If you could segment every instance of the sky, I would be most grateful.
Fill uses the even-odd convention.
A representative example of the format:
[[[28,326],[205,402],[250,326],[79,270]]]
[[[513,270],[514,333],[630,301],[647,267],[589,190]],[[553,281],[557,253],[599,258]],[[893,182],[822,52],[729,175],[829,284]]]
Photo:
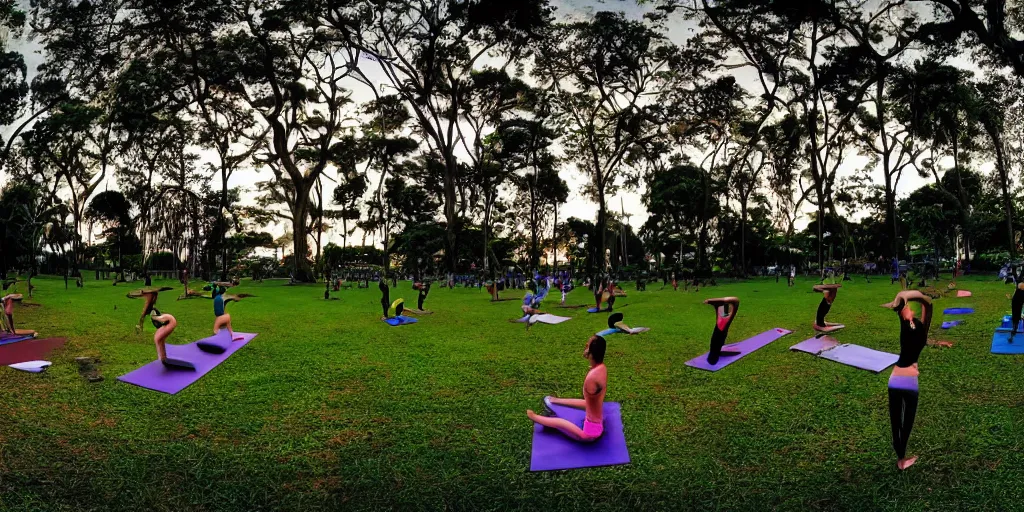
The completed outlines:
[[[619,10],[631,17],[640,17],[646,8],[637,5],[634,0],[552,0],[552,4],[557,10],[554,18],[561,20],[570,17],[585,17],[602,10]],[[568,202],[558,212],[559,219],[574,217],[592,220],[596,218],[597,205],[582,195],[581,191],[587,180],[570,164],[566,164],[559,173],[569,186],[570,194]],[[629,223],[636,231],[647,219],[647,213],[641,201],[644,189],[625,191],[607,198],[608,208],[617,212],[623,209],[629,217]],[[242,187],[242,203],[252,204],[255,193],[253,189],[256,182],[268,179],[271,175],[270,171],[244,167],[233,175],[229,187]],[[14,41],[13,48],[24,53],[31,76],[36,68],[45,59],[41,48],[35,41],[23,40]],[[676,44],[683,44],[694,29],[694,25],[677,17],[669,25],[669,36]],[[926,180],[919,178],[911,168],[904,175],[897,191],[899,195],[904,195],[924,184]],[[839,172],[840,176],[849,175],[867,163],[864,157],[848,158]],[[359,104],[372,99],[372,94],[363,86],[355,84],[352,88],[352,99]],[[361,67],[372,78],[383,81],[383,76],[373,63],[361,61]],[[740,83],[755,91],[759,89],[752,74],[744,75],[741,71],[737,77]],[[341,244],[341,224],[325,235],[326,240]],[[284,223],[270,226],[268,230],[276,237],[290,230],[290,226]],[[113,178],[108,178],[106,183],[102,184],[96,192],[117,188]],[[19,121],[12,126],[0,127],[5,139],[13,132]],[[334,185],[328,182],[325,186],[325,195],[329,196]],[[362,235],[358,232],[349,241],[358,243]],[[808,223],[806,216],[797,225],[798,230]],[[201,159],[212,159],[212,154],[200,152]],[[21,0],[21,4],[27,4],[27,0]],[[373,238],[368,235],[367,242]]]

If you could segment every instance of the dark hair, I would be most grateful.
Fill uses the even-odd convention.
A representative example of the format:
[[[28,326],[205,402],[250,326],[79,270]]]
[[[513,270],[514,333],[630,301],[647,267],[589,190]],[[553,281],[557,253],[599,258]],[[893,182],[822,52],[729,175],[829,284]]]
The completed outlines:
[[[588,351],[593,361],[597,363],[603,363],[606,350],[606,340],[601,336],[595,335],[591,338]]]

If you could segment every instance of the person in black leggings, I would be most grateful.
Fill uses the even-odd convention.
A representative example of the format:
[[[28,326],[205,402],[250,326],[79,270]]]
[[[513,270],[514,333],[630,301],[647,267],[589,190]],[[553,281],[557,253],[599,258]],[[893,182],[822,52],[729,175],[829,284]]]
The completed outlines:
[[[829,312],[832,305],[837,296],[837,290],[842,286],[837,284],[823,284],[813,286],[814,291],[823,293],[824,296],[819,304],[813,328],[817,331],[825,333],[835,331],[844,327],[842,324],[838,324],[827,322],[825,318]]]
[[[919,396],[918,383],[918,359],[922,350],[926,346],[932,313],[931,299],[917,291],[904,291],[899,293],[893,301],[882,306],[897,312],[900,324],[900,354],[890,377],[888,386],[889,408],[892,433],[892,445],[898,458],[897,465],[898,469],[905,470],[916,462],[917,457],[907,457],[906,450],[916,414]],[[919,318],[914,316],[914,312],[909,306],[910,301],[921,303],[921,314]]]
[[[1011,282],[1015,285],[1015,289],[1012,295],[1007,296],[1011,298],[1011,333],[1008,342],[1012,343],[1020,325],[1022,314],[1022,308],[1024,308],[1024,282],[1022,282],[1022,276],[1017,272],[1016,268],[1011,268],[1010,275],[1006,278],[1005,282],[1009,283]]]
[[[739,305],[739,299],[735,297],[707,299],[703,303],[713,306],[715,310],[716,323],[710,341],[710,348],[707,359],[708,363],[712,365],[717,364],[721,356],[731,356],[738,355],[740,352],[724,351],[722,349],[727,339],[728,334],[728,330],[737,313]]]

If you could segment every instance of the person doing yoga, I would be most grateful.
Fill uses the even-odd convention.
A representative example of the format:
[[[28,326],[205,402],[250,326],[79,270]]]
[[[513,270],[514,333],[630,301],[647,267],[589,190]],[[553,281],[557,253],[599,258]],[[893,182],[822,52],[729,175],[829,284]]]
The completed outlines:
[[[240,336],[236,337],[233,332],[231,324],[231,316],[225,312],[226,303],[233,301],[237,301],[240,297],[232,295],[225,295],[227,288],[223,283],[210,282],[203,290],[211,291],[213,300],[215,319],[213,330],[214,335],[218,334],[221,329],[226,327],[230,336],[233,341],[239,341],[245,338]]]
[[[586,410],[586,414],[582,425],[557,417],[542,416],[531,410],[526,411],[530,420],[545,427],[556,429],[571,439],[583,442],[592,442],[600,438],[604,431],[603,418],[603,403],[607,389],[607,369],[604,363],[606,348],[606,342],[603,337],[595,335],[588,339],[583,355],[591,364],[583,385],[583,399],[565,399],[548,396],[544,398],[545,407],[552,409],[551,404]]]
[[[832,304],[836,298],[838,289],[842,286],[838,284],[820,284],[813,287],[814,291],[823,293],[823,297],[818,307],[813,328],[817,331],[823,333],[831,333],[845,327],[841,324],[827,322],[825,319],[831,308]]]
[[[1015,335],[1016,335],[1020,326],[1022,314],[1022,308],[1024,308],[1024,282],[1022,282],[1021,275],[1017,272],[1016,268],[1011,268],[1005,282],[1014,284],[1014,291],[1012,295],[1007,295],[1011,300],[1011,331],[1009,339],[1009,343],[1013,343]]]
[[[881,306],[891,309],[897,313],[900,325],[900,355],[891,374],[888,385],[889,408],[892,433],[892,445],[896,453],[898,469],[905,470],[916,462],[917,457],[907,457],[906,449],[916,414],[919,396],[918,383],[918,359],[922,350],[926,346],[932,313],[932,299],[915,290],[899,292],[893,301]],[[911,301],[921,303],[921,316],[916,318],[910,306]]]
[[[712,365],[717,364],[721,356],[735,356],[740,352],[724,351],[722,349],[727,339],[728,330],[736,316],[739,305],[739,299],[734,297],[718,298],[708,299],[703,302],[715,308],[715,317],[716,321],[710,342],[710,350],[707,358],[707,362]]]
[[[2,304],[3,313],[6,325],[5,325],[4,330],[12,335],[17,333],[13,318],[13,310],[14,302],[22,300],[22,294],[9,294],[0,298],[0,304]]]
[[[160,292],[172,290],[170,287],[162,287],[160,288],[145,288],[129,292],[126,296],[133,299],[140,298],[144,298],[144,306],[143,311],[135,328],[136,334],[142,334],[144,321],[149,316],[151,312],[155,310],[155,306]]]
[[[166,350],[166,340],[172,334],[176,327],[176,320],[171,314],[161,314],[159,310],[153,308],[150,314],[152,323],[156,329],[154,336],[154,341],[158,357],[164,366],[173,368],[194,370],[195,366],[190,362],[173,358],[167,357]]]
[[[378,287],[382,294],[382,297],[380,302],[382,307],[382,321],[392,317],[389,315],[390,309],[394,309],[395,313],[394,317],[400,317],[404,311],[404,299],[396,299],[393,304],[390,301],[390,289],[383,278],[379,282]]]

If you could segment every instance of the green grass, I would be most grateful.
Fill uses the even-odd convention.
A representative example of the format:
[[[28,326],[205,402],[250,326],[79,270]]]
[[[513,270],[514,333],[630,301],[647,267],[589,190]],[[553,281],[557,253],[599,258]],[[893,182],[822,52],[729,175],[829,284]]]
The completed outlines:
[[[244,285],[233,290],[257,295],[228,306],[236,331],[261,333],[251,343],[188,389],[173,397],[122,383],[114,379],[155,358],[151,324],[140,337],[132,330],[143,303],[124,297],[133,286],[88,281],[85,290],[65,290],[62,279],[35,279],[37,307],[17,308],[18,326],[69,339],[48,372],[36,376],[0,367],[0,510],[361,510],[366,509],[549,510],[1017,510],[1024,497],[1024,420],[1020,407],[1024,390],[1024,357],[990,355],[991,332],[1008,307],[1007,287],[987,277],[961,281],[974,298],[937,300],[936,308],[970,304],[978,309],[965,325],[943,333],[935,320],[931,337],[955,341],[953,349],[926,348],[921,357],[921,401],[909,451],[922,457],[907,473],[897,473],[890,442],[885,373],[878,375],[786,350],[811,335],[810,324],[820,298],[805,279],[792,289],[768,279],[731,283],[693,293],[658,291],[660,283],[620,299],[628,324],[653,328],[648,334],[610,337],[608,400],[621,402],[631,465],[553,473],[529,473],[532,426],[523,413],[547,394],[578,396],[587,365],[581,355],[586,337],[604,327],[605,316],[568,311],[574,320],[557,326],[539,325],[529,331],[506,320],[517,316],[518,302],[489,303],[486,291],[433,289],[426,305],[437,313],[415,325],[393,328],[380,323],[377,289],[336,292],[340,300],[323,301],[321,286],[285,286],[279,281]],[[877,307],[897,292],[886,277],[867,284],[860,278],[842,288],[829,320],[846,323],[841,341],[898,352],[898,326],[895,314]],[[703,298],[736,294],[743,302],[729,339],[737,341],[777,326],[796,331],[716,374],[695,370],[682,363],[706,351],[713,315]],[[175,301],[180,285],[157,305],[179,319],[171,343],[186,343],[209,335],[213,320],[210,300]],[[105,381],[91,385],[78,375],[74,356],[99,356]],[[415,302],[415,292],[402,282],[391,294]],[[570,303],[590,302],[587,290],[571,293]]]

